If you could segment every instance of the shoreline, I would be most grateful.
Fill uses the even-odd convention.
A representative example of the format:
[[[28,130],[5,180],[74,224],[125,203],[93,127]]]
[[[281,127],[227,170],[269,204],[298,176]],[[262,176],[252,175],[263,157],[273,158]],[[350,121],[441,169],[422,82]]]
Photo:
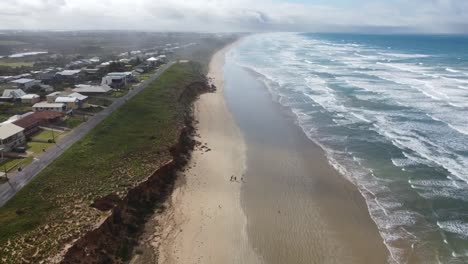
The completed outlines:
[[[180,173],[170,200],[166,205],[166,210],[161,214],[155,214],[148,224],[141,244],[147,244],[143,253],[133,259],[132,263],[219,263],[261,263],[260,259],[249,244],[246,232],[247,220],[241,205],[241,180],[246,164],[246,147],[240,130],[237,126],[226,104],[224,96],[224,75],[223,70],[225,54],[242,39],[228,45],[214,54],[210,62],[208,76],[212,84],[217,87],[216,93],[203,93],[194,105],[194,112],[197,123],[197,139],[201,143],[193,152],[186,170]],[[236,177],[235,181],[230,177]]]
[[[251,73],[229,62],[226,66],[226,86],[227,100],[231,110],[243,132],[247,146],[247,168],[246,175],[247,183],[243,185],[242,204],[249,221],[248,232],[250,242],[267,263],[386,263],[388,253],[375,223],[370,217],[367,205],[357,187],[330,165],[322,148],[307,137],[302,129],[296,123],[292,112],[274,100],[268,88]]]

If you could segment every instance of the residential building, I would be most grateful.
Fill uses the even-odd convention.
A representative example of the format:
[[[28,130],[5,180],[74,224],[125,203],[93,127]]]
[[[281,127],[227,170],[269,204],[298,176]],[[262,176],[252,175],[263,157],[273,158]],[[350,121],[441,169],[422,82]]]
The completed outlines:
[[[112,89],[110,86],[106,85],[90,85],[80,84],[75,86],[77,87],[71,90],[74,92],[75,92],[86,95],[91,95],[104,94],[108,93],[112,91]]]
[[[108,74],[104,77],[102,79],[101,85],[107,85],[115,89],[117,89],[125,87],[128,83],[129,82],[134,80],[134,76],[133,76],[132,72],[113,72]]]
[[[18,126],[24,128],[24,136],[29,137],[40,131],[40,126],[46,126],[50,124],[55,123],[61,120],[65,115],[64,113],[55,111],[44,111],[40,112],[33,112],[29,113],[21,118],[20,118],[12,123]]]
[[[81,74],[82,70],[62,70],[64,71],[57,72],[55,76],[56,79],[62,81],[67,81],[74,82],[78,81],[81,77]]]
[[[41,81],[42,84],[46,84],[49,85],[54,83],[55,79],[55,77],[56,73],[54,72],[42,72],[44,73],[40,73],[37,75],[37,79]]]
[[[79,107],[79,101],[77,98],[73,97],[64,96],[60,96],[55,99],[55,103],[65,104],[67,109],[72,109],[70,110],[78,109]]]
[[[33,86],[40,83],[40,81],[34,79],[22,78],[20,79],[19,79],[11,81],[11,83],[13,83],[20,89],[27,90]]]
[[[25,141],[24,128],[21,127],[11,123],[2,123],[4,124],[0,124],[0,151],[3,152],[8,152],[17,147],[25,143]]]
[[[88,106],[88,96],[81,94],[77,92],[74,92],[69,94],[68,93],[67,97],[76,98],[78,101],[78,108],[87,108]]]
[[[37,103],[32,107],[35,112],[47,111],[66,112],[68,111],[66,104],[62,103],[57,103],[39,102],[41,103]]]
[[[23,90],[19,89],[5,89],[3,92],[1,99],[6,100],[17,100],[21,99],[22,96],[26,95],[26,94]]]
[[[40,102],[40,96],[36,94],[26,94],[21,97],[21,102],[24,104],[34,104]]]
[[[46,95],[46,99],[48,103],[54,103],[56,98],[62,95],[63,92],[56,91],[58,92],[49,93],[51,94]]]

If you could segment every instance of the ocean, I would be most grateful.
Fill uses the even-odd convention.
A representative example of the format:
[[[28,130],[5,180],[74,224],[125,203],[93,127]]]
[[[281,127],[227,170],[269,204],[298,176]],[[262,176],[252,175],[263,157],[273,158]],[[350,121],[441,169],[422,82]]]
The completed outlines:
[[[274,99],[294,114],[295,121],[309,139],[317,144],[323,149],[330,164],[346,179],[355,185],[364,198],[370,215],[377,227],[383,242],[390,253],[389,263],[468,263],[468,36],[428,35],[367,35],[345,34],[278,33],[250,35],[227,54],[227,64],[231,63],[255,73],[258,80],[265,84]]]

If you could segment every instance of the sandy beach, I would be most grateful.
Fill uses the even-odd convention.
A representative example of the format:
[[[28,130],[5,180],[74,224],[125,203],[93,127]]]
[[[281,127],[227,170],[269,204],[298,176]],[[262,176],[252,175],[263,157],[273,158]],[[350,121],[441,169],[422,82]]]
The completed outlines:
[[[153,247],[154,253],[159,263],[261,263],[248,244],[246,232],[246,218],[242,210],[240,196],[242,182],[241,178],[245,168],[245,145],[240,131],[227,108],[223,94],[223,68],[225,54],[235,43],[217,52],[210,63],[209,77],[217,89],[216,93],[203,94],[195,104],[195,116],[198,122],[198,139],[204,147],[195,150],[188,168],[179,178],[167,209],[164,213],[153,220],[156,225],[149,224],[147,228],[154,228],[154,232],[148,229],[146,233],[155,233],[154,237],[147,237],[145,241]],[[147,257],[145,252],[132,263],[146,263],[153,260]],[[231,181],[232,176],[237,178]]]

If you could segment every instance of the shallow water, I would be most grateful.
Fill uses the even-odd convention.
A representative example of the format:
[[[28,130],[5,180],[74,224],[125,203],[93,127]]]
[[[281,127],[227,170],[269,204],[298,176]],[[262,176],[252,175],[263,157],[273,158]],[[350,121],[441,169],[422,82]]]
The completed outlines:
[[[329,162],[340,172],[341,176],[354,183],[365,199],[369,212],[377,226],[391,254],[390,261],[400,263],[468,263],[468,130],[468,38],[459,36],[390,36],[315,34],[290,34],[276,33],[255,36],[248,38],[229,54],[227,67],[231,64],[241,66],[255,72],[258,80],[268,87],[270,94],[277,98],[284,107],[295,114],[290,118],[299,124],[307,138],[319,144],[326,154]],[[244,121],[239,119],[240,126],[250,118],[250,126],[257,125],[258,119],[253,118],[258,104],[255,100],[241,106],[249,109]],[[292,139],[281,135],[274,126],[264,131],[279,135],[268,143],[274,142],[282,147]],[[250,85],[246,82],[241,85],[234,84],[238,90],[250,92]],[[259,114],[277,122],[269,110]],[[300,180],[298,185],[309,190],[310,186]],[[231,82],[240,82],[248,77],[241,76]],[[227,69],[228,87],[231,71]],[[256,141],[267,140],[258,135]],[[313,166],[303,170],[314,172]],[[279,161],[272,159],[270,163],[276,165]],[[262,130],[258,127],[252,133]]]
[[[228,59],[225,66],[225,94],[228,105],[244,135],[247,146],[247,169],[243,178],[244,182],[242,189],[242,203],[248,222],[247,231],[250,243],[260,256],[268,263],[384,263],[387,258],[387,252],[376,227],[369,216],[365,203],[357,189],[334,170],[329,164],[322,149],[309,140],[302,131],[294,122],[294,118],[278,104],[274,103],[267,89],[255,76]]]

